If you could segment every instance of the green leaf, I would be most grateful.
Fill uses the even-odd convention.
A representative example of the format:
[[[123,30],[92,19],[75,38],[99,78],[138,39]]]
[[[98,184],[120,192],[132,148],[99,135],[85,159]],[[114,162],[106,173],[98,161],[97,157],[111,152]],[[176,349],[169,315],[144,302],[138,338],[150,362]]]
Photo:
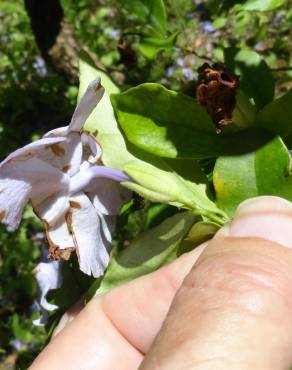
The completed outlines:
[[[197,163],[193,163],[193,172],[197,174],[197,179],[193,182],[187,180],[182,177],[170,167],[168,171],[151,166],[142,165],[137,163],[130,163],[125,166],[125,171],[136,181],[133,183],[125,183],[128,187],[151,201],[165,203],[192,210],[194,213],[204,215],[212,219],[217,214],[223,218],[224,216],[211,200],[206,196],[206,179],[202,177],[201,171]]]
[[[213,24],[214,28],[219,29],[225,27],[227,23],[228,19],[224,17],[220,17],[216,18],[213,22]]]
[[[221,224],[224,217],[213,202],[209,199],[207,181],[196,161],[164,160],[142,151],[126,142],[118,127],[109,98],[108,93],[117,89],[104,73],[95,69],[87,60],[83,59],[80,62],[80,81],[79,98],[84,92],[91,81],[99,74],[102,79],[102,83],[105,87],[106,92],[100,103],[87,120],[86,124],[86,128],[95,134],[102,148],[102,160],[105,165],[125,170],[135,179],[136,183],[124,183],[128,188],[135,191],[151,201],[168,203],[184,208],[191,209],[196,212],[206,212]],[[168,187],[164,187],[164,191],[161,193],[161,185],[164,181],[172,185]]]
[[[175,33],[166,38],[150,37],[145,37],[141,39],[139,45],[139,49],[142,55],[147,58],[150,59],[154,59],[158,52],[163,50],[172,48],[175,44],[178,34],[179,33]]]
[[[169,158],[193,158],[197,159],[215,157],[224,153],[239,153],[243,151],[248,151],[255,148],[267,139],[262,131],[253,128],[248,130],[233,132],[226,127],[221,135],[216,134],[214,125],[205,110],[197,104],[195,100],[185,95],[168,90],[159,84],[147,83],[128,90],[121,94],[111,95],[111,99],[118,118],[119,123],[129,141],[139,148],[154,155]]]
[[[273,100],[274,96],[274,79],[272,73],[267,64],[255,51],[244,49],[239,49],[232,47],[224,49],[224,57],[226,65],[234,72],[240,75],[240,88],[248,97],[253,99],[258,109],[260,109]]]
[[[129,12],[133,13],[146,25],[150,25],[159,35],[164,36],[166,32],[167,28],[166,10],[164,5],[163,0],[120,0],[124,6]]]
[[[255,170],[257,174],[257,184],[259,191],[259,195],[272,195],[279,196],[292,201],[292,191],[291,156],[286,146],[280,138],[276,138],[257,152],[255,160]]]
[[[194,216],[188,212],[183,212],[175,215],[169,218],[156,227],[143,234],[127,248],[112,258],[99,288],[95,294],[105,293],[113,288],[126,283],[136,278],[154,271],[173,260],[177,257],[177,253],[181,242],[188,232],[194,221]]]
[[[213,175],[214,186],[219,207],[225,211],[232,218],[238,205],[245,199],[262,195],[273,195],[285,198],[291,201],[292,197],[291,157],[288,150],[280,138],[277,137],[255,152],[244,155],[231,157],[221,157],[217,159]]]
[[[246,199],[254,197],[258,195],[256,183],[256,175],[254,171],[254,159],[255,155],[254,152],[243,155],[226,157],[220,157],[217,159],[213,174],[213,179],[217,200],[218,206],[222,209],[231,217],[233,216],[236,209],[239,204]]]
[[[284,4],[287,0],[249,0],[243,5],[243,9],[250,11],[270,11]]]
[[[61,0],[60,3],[64,11],[66,11],[72,7],[72,1],[70,0]]]
[[[24,327],[23,322],[17,314],[13,314],[12,318],[11,319],[11,326],[13,333],[14,337],[15,337],[25,342],[30,342],[33,337],[33,335],[31,332],[27,331],[27,329],[28,328]]]
[[[210,136],[216,137],[213,123],[205,110],[196,104],[195,100],[187,96],[166,89],[159,84],[146,83],[128,90],[124,93],[117,95],[112,95],[111,99],[117,115],[120,124],[129,141],[141,148],[156,155],[174,158],[179,156],[178,149],[174,142],[181,142],[180,151],[184,151],[188,152],[190,147],[196,139],[196,129],[200,129],[200,135],[206,139]]]
[[[273,101],[267,105],[258,113],[257,118],[257,124],[262,127],[271,131],[283,137],[285,137],[291,133],[292,131],[292,88],[289,91],[279,98]]]

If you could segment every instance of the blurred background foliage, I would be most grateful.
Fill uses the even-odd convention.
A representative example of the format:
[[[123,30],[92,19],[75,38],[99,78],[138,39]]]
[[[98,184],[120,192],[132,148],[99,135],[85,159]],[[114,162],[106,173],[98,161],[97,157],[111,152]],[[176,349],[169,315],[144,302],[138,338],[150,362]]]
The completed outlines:
[[[222,61],[224,48],[231,46],[255,50],[263,57],[273,72],[278,95],[292,87],[291,45],[292,35],[292,1],[278,0],[217,1],[182,0],[36,0],[0,0],[0,159],[18,147],[38,138],[49,129],[66,124],[70,118],[75,104],[78,88],[78,55],[83,48],[100,68],[104,69],[122,89],[147,81],[161,83],[170,88],[195,96],[195,90],[198,66],[205,62]],[[50,330],[34,327],[31,320],[37,316],[35,300],[37,292],[34,274],[35,267],[46,247],[41,227],[31,210],[27,209],[20,229],[9,235],[1,225],[0,232],[0,369],[25,369],[47,340]],[[134,199],[118,220],[115,244],[126,246],[142,231],[147,229],[173,213],[173,209]],[[74,278],[69,274],[64,285],[70,293],[65,300],[62,292],[54,298],[64,311],[85,292],[92,280],[79,275]]]

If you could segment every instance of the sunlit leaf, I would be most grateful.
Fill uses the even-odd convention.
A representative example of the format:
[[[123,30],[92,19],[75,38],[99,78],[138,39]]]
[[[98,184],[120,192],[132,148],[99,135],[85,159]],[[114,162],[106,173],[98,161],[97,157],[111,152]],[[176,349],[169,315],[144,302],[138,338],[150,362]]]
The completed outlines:
[[[154,59],[158,52],[163,50],[172,48],[175,44],[177,37],[178,33],[175,33],[166,38],[150,37],[145,37],[141,39],[139,45],[139,49],[142,55],[147,58],[150,59]]]
[[[95,134],[102,148],[102,157],[103,161],[106,165],[125,170],[135,179],[135,183],[130,183],[124,184],[130,189],[135,191],[146,198],[152,201],[157,202],[167,203],[192,210],[198,213],[207,213],[210,217],[214,216],[216,220],[224,218],[214,203],[209,198],[207,181],[196,161],[191,162],[187,161],[183,163],[179,160],[171,162],[142,151],[126,142],[118,127],[108,95],[108,91],[113,91],[112,82],[108,82],[108,77],[102,72],[95,69],[84,58],[80,63],[80,86],[79,97],[90,81],[94,79],[97,75],[101,76],[102,82],[105,86],[106,92],[100,103],[90,116],[86,123],[86,128]],[[188,171],[190,175],[186,176],[184,168],[186,164],[190,167]],[[171,184],[167,187],[165,185],[162,192],[162,183]],[[180,175],[181,171],[184,175]]]
[[[256,183],[256,175],[254,169],[254,160],[255,154],[254,152],[243,155],[237,156],[219,157],[216,162],[213,175],[214,184],[218,205],[231,217],[233,216],[234,212],[239,204],[246,199],[257,196],[258,195],[258,191]]]
[[[159,84],[146,83],[128,90],[121,94],[116,94],[111,97],[120,125],[128,140],[140,149],[158,156],[170,158],[193,158],[197,159],[215,157],[224,153],[239,153],[253,149],[266,140],[265,133],[253,128],[242,131],[233,132],[226,127],[219,136],[216,132],[214,125],[206,111],[196,103],[194,99],[183,94],[168,90]]]
[[[156,202],[167,203],[182,208],[186,208],[192,210],[194,213],[204,215],[211,218],[217,219],[216,215],[219,215],[219,220],[225,216],[222,213],[208,197],[206,193],[206,178],[202,174],[198,164],[194,163],[190,168],[196,176],[193,182],[183,178],[173,168],[169,166],[167,171],[167,166],[164,170],[151,166],[141,165],[137,163],[130,163],[125,166],[125,171],[136,181],[133,183],[127,183],[127,186],[147,199]]]
[[[277,137],[255,152],[244,155],[231,157],[222,157],[218,158],[215,166],[213,177],[218,205],[231,217],[232,217],[238,205],[245,199],[262,195],[272,195],[282,197],[292,201],[292,190],[291,157],[288,150],[280,138]]]
[[[243,6],[243,7],[245,10],[254,11],[270,11],[282,5],[288,1],[286,0],[248,0]]]
[[[159,34],[163,36],[165,35],[167,25],[166,14],[165,6],[164,5],[163,0],[120,0],[125,8],[130,12],[138,17],[145,25],[149,25]]]

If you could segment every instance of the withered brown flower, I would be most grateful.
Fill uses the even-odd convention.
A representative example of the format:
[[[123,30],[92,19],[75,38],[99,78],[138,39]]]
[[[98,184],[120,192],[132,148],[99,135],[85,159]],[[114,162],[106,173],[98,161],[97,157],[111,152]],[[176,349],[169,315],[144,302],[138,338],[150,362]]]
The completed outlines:
[[[197,99],[200,105],[204,106],[215,124],[217,133],[221,133],[221,128],[226,125],[232,124],[232,113],[236,105],[236,95],[239,91],[239,76],[232,73],[222,64],[217,63],[210,66],[208,63],[204,63],[198,70],[199,76],[198,76]]]
[[[120,63],[122,63],[127,69],[131,70],[136,68],[137,67],[138,59],[137,54],[134,49],[133,49],[129,43],[122,39],[120,39],[117,45],[117,49],[119,53],[120,57]]]

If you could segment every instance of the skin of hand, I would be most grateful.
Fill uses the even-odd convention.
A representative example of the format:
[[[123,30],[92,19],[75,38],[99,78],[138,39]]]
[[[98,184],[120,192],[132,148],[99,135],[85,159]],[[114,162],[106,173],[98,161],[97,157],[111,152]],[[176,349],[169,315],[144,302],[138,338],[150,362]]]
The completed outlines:
[[[118,370],[215,370],[256,370],[289,370],[292,363],[292,206],[290,202],[274,197],[260,197],[243,202],[238,209],[233,221],[218,232],[212,240],[157,271],[128,283],[94,299],[75,316],[71,314],[67,324],[63,322],[56,335],[31,365],[30,370]]]

